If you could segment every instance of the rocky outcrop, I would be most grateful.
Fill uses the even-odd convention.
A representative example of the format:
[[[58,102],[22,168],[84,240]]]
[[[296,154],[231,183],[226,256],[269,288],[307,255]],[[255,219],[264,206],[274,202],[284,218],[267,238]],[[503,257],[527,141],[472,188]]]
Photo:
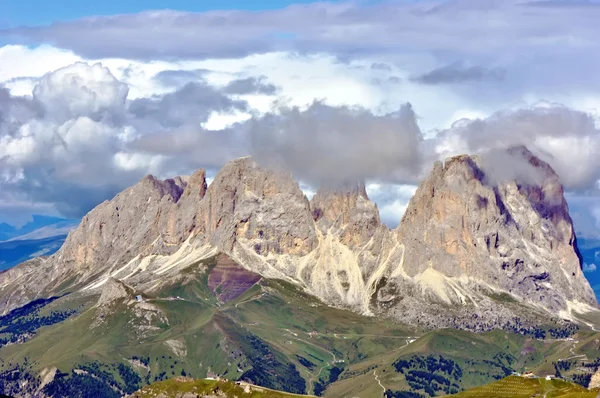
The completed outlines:
[[[128,301],[131,297],[133,299],[134,289],[120,281],[113,278],[109,278],[102,288],[100,296],[97,303],[98,306],[104,306],[112,304],[119,301]]]
[[[34,296],[48,295],[62,289],[96,293],[116,278],[141,291],[182,279],[182,269],[222,252],[246,270],[224,264],[208,278],[212,289],[227,288],[222,300],[226,302],[248,286],[236,283],[250,275],[286,279],[329,304],[367,314],[376,314],[432,327],[492,328],[505,326],[518,317],[556,316],[573,319],[573,313],[594,310],[596,303],[593,292],[583,276],[572,224],[559,180],[552,168],[523,148],[513,148],[501,154],[512,168],[498,171],[491,158],[462,155],[436,163],[430,175],[420,185],[396,231],[381,225],[377,206],[369,200],[363,183],[319,190],[310,203],[290,174],[264,169],[249,157],[227,163],[217,174],[208,188],[203,169],[190,176],[160,181],[151,175],[90,212],[56,255],[34,263],[26,263],[0,275],[0,311],[5,311]]]

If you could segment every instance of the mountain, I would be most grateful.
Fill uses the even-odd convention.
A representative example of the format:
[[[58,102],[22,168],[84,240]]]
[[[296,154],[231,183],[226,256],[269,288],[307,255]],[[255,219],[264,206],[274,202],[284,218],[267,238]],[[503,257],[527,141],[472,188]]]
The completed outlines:
[[[361,182],[321,188],[309,202],[290,174],[264,169],[251,158],[236,159],[223,167],[208,187],[204,171],[163,181],[150,176],[93,209],[52,256],[33,259],[0,274],[0,393],[22,397],[57,397],[89,395],[115,397],[133,393],[143,387],[180,376],[199,379],[216,376],[292,393],[325,396],[432,396],[456,393],[501,379],[516,371],[532,370],[539,374],[559,374],[566,379],[586,384],[600,368],[600,311],[581,269],[580,255],[560,182],[551,168],[522,147],[505,152],[514,167],[510,175],[499,173],[485,157],[461,155],[435,164],[429,176],[420,184],[398,228],[392,230],[383,225]]]
[[[77,220],[64,219],[60,218],[34,215],[32,220],[20,228],[17,228],[4,223],[0,225],[0,270],[7,269],[26,261],[35,257],[54,254],[61,247],[65,240],[69,231],[75,228],[78,224]]]
[[[78,220],[67,219],[49,216],[37,215],[33,215],[31,220],[22,226],[18,227],[4,223],[0,223],[0,241],[4,241],[16,239],[22,239],[20,240],[46,238],[59,235],[65,235],[78,224]]]
[[[48,259],[29,261],[0,275],[0,308],[4,313],[36,297],[53,295],[59,287],[94,295],[111,277],[124,281],[140,291],[150,293],[166,280],[178,278],[183,268],[221,252],[246,269],[261,276],[289,281],[330,305],[368,315],[377,315],[432,328],[450,327],[478,330],[538,323],[541,318],[577,319],[578,314],[596,311],[597,301],[581,269],[580,256],[562,187],[554,170],[524,148],[511,148],[506,154],[515,162],[522,162],[535,177],[499,181],[485,159],[464,155],[436,163],[430,175],[420,185],[398,228],[392,231],[380,222],[377,206],[370,201],[362,184],[352,184],[333,189],[320,189],[310,202],[290,175],[264,169],[249,157],[225,164],[208,188],[204,171],[163,181],[150,176],[92,210],[68,237],[63,247]]]

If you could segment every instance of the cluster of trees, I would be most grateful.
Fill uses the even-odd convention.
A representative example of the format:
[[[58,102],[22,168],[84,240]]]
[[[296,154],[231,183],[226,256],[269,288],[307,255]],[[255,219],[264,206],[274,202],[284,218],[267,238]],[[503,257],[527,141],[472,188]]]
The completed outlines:
[[[321,379],[314,384],[314,395],[321,396],[329,384],[336,382],[339,378],[340,374],[343,372],[343,368],[336,366],[329,370],[329,374],[327,378]]]
[[[241,375],[241,380],[247,380],[257,385],[273,389],[285,391],[298,394],[306,394],[306,382],[299,373],[294,364],[287,362],[284,356],[272,350],[268,345],[255,335],[249,333],[244,335],[239,335],[245,347],[246,356],[252,367]]]
[[[553,362],[553,365],[555,369],[555,373],[557,377],[562,377],[562,372],[566,372],[572,369],[573,367],[576,363],[576,361],[559,361],[557,362]]]
[[[552,328],[548,331],[551,337],[556,339],[561,338],[566,338],[570,337],[579,331],[579,326],[576,324],[572,323],[568,323],[564,326],[559,328]]]
[[[302,365],[308,369],[311,370],[315,369],[316,365],[314,363],[303,357],[298,355],[296,355],[296,357],[300,363]]]
[[[129,394],[131,394],[140,388],[142,380],[138,374],[130,367],[122,363],[107,365],[96,361],[77,366],[78,368],[93,376],[97,379],[101,380],[115,390]],[[116,377],[117,374],[119,378]]]
[[[103,381],[87,374],[78,374],[74,373],[69,374],[63,373],[57,375],[54,380],[43,388],[43,392],[48,396],[55,398],[87,397],[92,398],[120,398],[122,394],[112,388]]]
[[[562,325],[558,325],[552,328],[546,327],[547,328],[528,326],[524,326],[519,318],[515,317],[512,322],[504,325],[503,329],[515,333],[536,338],[537,339],[545,339],[549,337],[554,339],[570,337],[579,331],[579,325],[570,322],[566,322]]]
[[[576,374],[572,376],[572,381],[586,388],[588,388],[591,380],[592,374],[586,373],[584,374]]]
[[[436,357],[432,355],[425,357],[417,355],[413,355],[410,359],[399,359],[395,362],[393,364],[397,372],[404,374],[406,370],[412,369],[425,370],[430,373],[439,372],[451,377],[458,381],[462,378],[463,374],[462,368],[457,363],[451,359],[447,359],[440,355]]]
[[[134,356],[131,358],[133,361],[137,361],[141,363],[146,366],[149,366],[150,362],[150,357],[142,357]]]
[[[19,365],[15,365],[9,364],[7,368],[0,373],[0,391],[9,396],[20,395],[32,396],[37,390],[41,383],[41,379],[39,376],[35,376],[30,371],[28,364],[26,363]]]
[[[12,343],[16,343],[21,341],[28,337],[40,328],[62,322],[77,312],[74,308],[62,311],[54,311],[44,317],[39,315],[40,310],[45,306],[59,298],[60,297],[53,297],[48,299],[37,299],[0,317],[0,347]]]
[[[405,375],[405,377],[412,390],[423,390],[430,396],[435,396],[437,391],[442,391],[448,394],[455,394],[461,389],[456,383],[452,383],[448,378],[437,374],[419,370],[410,370]]]
[[[397,372],[404,374],[407,381],[413,391],[422,390],[429,396],[435,396],[439,390],[447,394],[453,394],[459,391],[460,387],[456,382],[460,381],[463,375],[462,369],[454,360],[445,358],[441,355],[437,356],[430,355],[426,357],[414,355],[409,359],[398,359],[393,365]],[[405,393],[400,391],[399,393]]]

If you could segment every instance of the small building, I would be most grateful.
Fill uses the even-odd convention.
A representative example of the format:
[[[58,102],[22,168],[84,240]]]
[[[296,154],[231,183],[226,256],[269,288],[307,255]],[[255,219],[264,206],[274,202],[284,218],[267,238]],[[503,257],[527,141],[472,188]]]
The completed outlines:
[[[533,378],[536,376],[533,373],[528,371],[528,372],[523,373],[522,377],[529,378]]]
[[[546,375],[545,378],[547,380],[551,380],[555,378],[555,376],[551,375]]]
[[[137,302],[139,302],[143,301],[143,299],[141,295],[136,295],[135,298]]]

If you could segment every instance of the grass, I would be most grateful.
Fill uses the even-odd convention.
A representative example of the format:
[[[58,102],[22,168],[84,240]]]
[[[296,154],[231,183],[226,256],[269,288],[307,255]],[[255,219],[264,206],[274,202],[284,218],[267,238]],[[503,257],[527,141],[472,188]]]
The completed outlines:
[[[596,390],[590,391],[578,385],[555,379],[551,380],[539,379],[531,379],[515,376],[511,376],[497,382],[453,395],[457,398],[502,398],[506,397],[523,398],[529,398],[535,396],[551,398],[555,397],[574,398],[596,398],[600,390]]]
[[[132,395],[133,398],[145,398],[156,397],[162,394],[169,397],[180,396],[187,393],[194,394],[194,396],[202,394],[215,394],[219,392],[224,393],[227,397],[250,398],[281,398],[306,397],[306,395],[300,395],[281,392],[254,386],[248,386],[245,391],[244,385],[238,385],[233,382],[221,380],[198,380],[183,378],[177,378],[175,379],[159,382],[146,387]]]

